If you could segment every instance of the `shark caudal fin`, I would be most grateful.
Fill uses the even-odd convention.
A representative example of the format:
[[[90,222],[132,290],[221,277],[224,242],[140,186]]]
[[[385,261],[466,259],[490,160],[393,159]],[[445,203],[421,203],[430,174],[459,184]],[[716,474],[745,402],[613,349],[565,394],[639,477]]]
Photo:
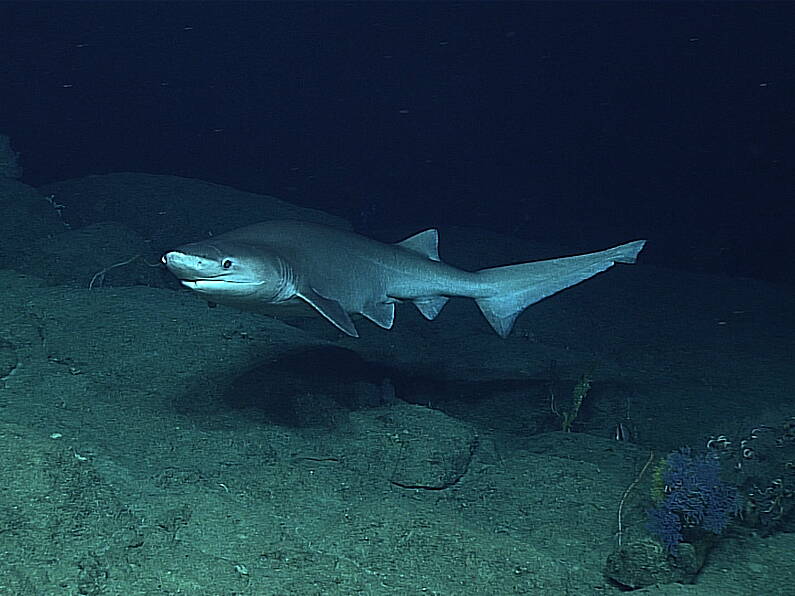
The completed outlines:
[[[638,254],[645,244],[645,240],[639,240],[602,251],[581,255],[487,269],[478,272],[487,283],[493,284],[494,294],[476,301],[482,312],[494,330],[503,338],[508,336],[518,315],[527,307],[555,293],[587,279],[609,268],[616,263],[634,263]]]

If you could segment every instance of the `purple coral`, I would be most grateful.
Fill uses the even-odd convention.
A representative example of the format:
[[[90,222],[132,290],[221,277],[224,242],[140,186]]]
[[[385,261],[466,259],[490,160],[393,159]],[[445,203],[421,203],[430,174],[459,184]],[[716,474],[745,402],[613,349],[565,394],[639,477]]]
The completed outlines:
[[[720,477],[720,463],[716,456],[710,453],[694,455],[688,447],[672,453],[666,458],[663,478],[665,489],[665,497],[659,505],[648,512],[647,527],[671,553],[683,539],[685,533],[701,530],[716,534],[720,534],[729,522],[730,517],[739,511],[741,503],[736,487],[727,484]]]

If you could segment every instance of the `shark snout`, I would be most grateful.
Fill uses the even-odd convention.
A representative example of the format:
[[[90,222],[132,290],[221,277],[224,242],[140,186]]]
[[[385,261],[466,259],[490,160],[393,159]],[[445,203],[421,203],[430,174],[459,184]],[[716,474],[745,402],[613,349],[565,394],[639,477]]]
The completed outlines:
[[[163,255],[161,260],[171,273],[180,279],[200,279],[214,276],[217,266],[212,260],[188,254],[178,251],[170,251]]]
[[[181,279],[188,276],[183,274],[187,273],[192,268],[189,264],[185,254],[175,251],[171,251],[162,256],[161,261],[172,274]]]

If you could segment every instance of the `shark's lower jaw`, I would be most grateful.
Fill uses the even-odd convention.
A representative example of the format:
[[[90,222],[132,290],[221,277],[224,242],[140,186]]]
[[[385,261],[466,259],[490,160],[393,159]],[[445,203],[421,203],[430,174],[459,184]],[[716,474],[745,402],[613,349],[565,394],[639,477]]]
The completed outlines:
[[[257,291],[261,284],[260,282],[234,282],[226,280],[218,280],[207,279],[203,280],[179,280],[182,285],[200,294],[215,296],[248,296]]]

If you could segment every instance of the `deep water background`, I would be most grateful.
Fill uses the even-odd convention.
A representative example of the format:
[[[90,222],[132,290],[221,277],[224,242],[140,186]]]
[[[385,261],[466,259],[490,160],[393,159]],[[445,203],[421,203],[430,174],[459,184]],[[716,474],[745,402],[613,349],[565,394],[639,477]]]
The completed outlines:
[[[34,185],[96,173],[134,171],[177,174],[271,195],[351,218],[359,230],[463,224],[586,250],[648,236],[647,262],[704,271],[793,282],[794,169],[795,5],[788,3],[12,3],[0,4],[0,132],[9,135],[23,157],[24,181]]]

